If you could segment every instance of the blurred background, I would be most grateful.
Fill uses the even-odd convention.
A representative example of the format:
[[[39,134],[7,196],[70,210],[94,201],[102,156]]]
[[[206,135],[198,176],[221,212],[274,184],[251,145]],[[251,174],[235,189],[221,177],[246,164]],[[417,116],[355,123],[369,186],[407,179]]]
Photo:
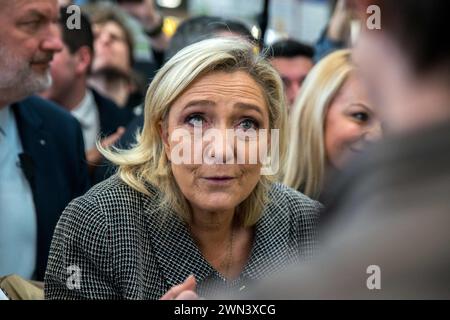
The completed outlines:
[[[246,1],[236,0],[155,0],[156,9],[165,17],[164,31],[169,37],[174,33],[178,24],[188,17],[200,15],[208,15],[236,19],[243,23],[251,30],[254,37],[259,39],[264,32],[264,44],[271,44],[279,39],[290,38],[309,44],[314,44],[327,24],[337,0],[250,0]],[[148,41],[137,41],[135,56],[140,60],[148,56]],[[102,2],[118,2],[114,0],[76,0],[72,3],[79,5]],[[267,25],[267,29],[262,32],[261,28]]]

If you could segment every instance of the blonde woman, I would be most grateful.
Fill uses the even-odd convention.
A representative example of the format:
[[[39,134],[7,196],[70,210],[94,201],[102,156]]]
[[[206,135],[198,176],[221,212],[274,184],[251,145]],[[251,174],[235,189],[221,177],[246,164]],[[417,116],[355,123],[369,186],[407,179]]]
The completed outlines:
[[[351,61],[351,52],[347,50],[339,50],[327,56],[317,64],[306,78],[302,91],[293,108],[290,126],[288,156],[283,182],[287,185],[302,192],[313,199],[318,199],[322,191],[323,185],[327,172],[331,168],[340,170],[352,155],[362,152],[367,143],[380,137],[381,133],[381,127],[376,110],[370,103],[366,89],[359,76],[356,68]]]
[[[183,49],[167,62],[152,81],[146,97],[144,127],[133,150],[102,150],[106,157],[119,166],[118,174],[92,188],[86,195],[73,201],[64,212],[55,231],[45,281],[46,298],[53,299],[174,299],[184,292],[196,291],[199,296],[207,297],[219,290],[237,291],[247,287],[252,281],[266,277],[293,261],[301,261],[313,251],[315,242],[315,229],[320,204],[298,192],[275,182],[277,175],[262,175],[262,162],[260,156],[254,164],[248,161],[252,156],[251,142],[265,142],[264,137],[240,135],[249,132],[259,133],[263,130],[279,130],[279,140],[274,143],[279,149],[280,163],[284,160],[286,141],[286,109],[281,79],[268,62],[254,53],[252,45],[244,40],[219,38],[199,42]],[[239,132],[236,137],[247,147],[239,150],[233,143],[234,139],[218,139],[206,142],[202,139],[210,128],[220,133]],[[67,270],[80,271],[81,281],[68,288],[68,281],[76,280]],[[179,147],[192,138],[201,148],[190,145],[179,153]],[[237,163],[236,157],[247,161]],[[187,158],[180,163],[179,155]],[[272,150],[268,158],[275,158]]]

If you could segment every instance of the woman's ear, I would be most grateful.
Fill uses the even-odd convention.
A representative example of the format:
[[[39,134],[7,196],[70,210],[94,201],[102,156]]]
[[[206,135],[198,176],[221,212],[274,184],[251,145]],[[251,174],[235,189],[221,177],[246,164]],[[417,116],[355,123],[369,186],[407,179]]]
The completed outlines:
[[[167,126],[165,122],[161,120],[161,121],[158,122],[158,129],[162,142],[163,142],[164,150],[166,154],[167,159],[170,161],[171,159],[170,154],[170,150],[169,137],[168,130]]]

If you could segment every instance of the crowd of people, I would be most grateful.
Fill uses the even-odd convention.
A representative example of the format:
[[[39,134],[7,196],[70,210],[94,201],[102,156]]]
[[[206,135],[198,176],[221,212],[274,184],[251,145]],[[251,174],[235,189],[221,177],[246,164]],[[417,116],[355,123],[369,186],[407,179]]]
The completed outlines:
[[[152,0],[91,3],[82,8],[79,28],[73,28],[66,22],[71,19],[70,1],[42,0],[4,0],[0,9],[0,239],[0,277],[13,274],[17,280],[42,284],[46,299],[185,299],[228,297],[239,299],[380,298],[449,298],[450,207],[447,198],[450,191],[450,47],[440,38],[449,4],[444,0],[358,0],[339,0],[323,33],[313,46],[288,38],[264,46],[240,20],[213,16],[187,17],[170,37],[163,32],[164,19]],[[366,284],[368,267],[374,265],[383,271],[383,287],[372,291]],[[143,37],[151,49],[148,61],[136,61],[136,33]],[[367,8],[375,4],[382,12],[381,29],[369,28]],[[358,21],[362,28],[356,40],[351,37],[351,22]]]

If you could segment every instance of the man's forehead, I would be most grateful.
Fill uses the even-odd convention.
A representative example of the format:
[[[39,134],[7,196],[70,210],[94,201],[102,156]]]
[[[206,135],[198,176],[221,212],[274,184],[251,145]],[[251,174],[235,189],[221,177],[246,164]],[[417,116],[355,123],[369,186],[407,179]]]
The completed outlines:
[[[58,7],[57,0],[0,0],[0,4],[3,12],[10,14],[14,13],[16,14],[25,13],[29,11],[42,11],[46,13],[53,14],[57,13]]]

